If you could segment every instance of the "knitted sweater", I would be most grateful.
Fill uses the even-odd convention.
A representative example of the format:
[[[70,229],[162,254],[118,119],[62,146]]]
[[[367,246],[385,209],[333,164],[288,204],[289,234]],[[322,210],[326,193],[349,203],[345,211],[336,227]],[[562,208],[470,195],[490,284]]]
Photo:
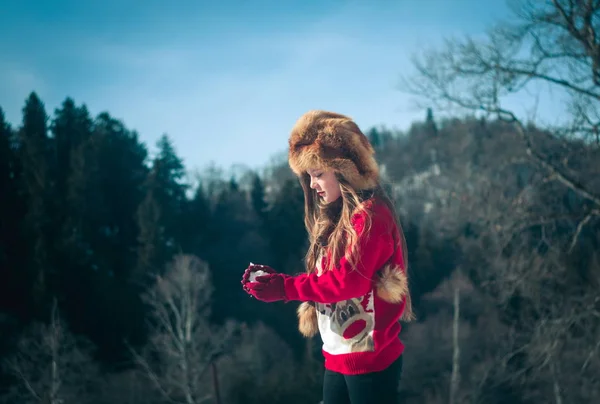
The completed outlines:
[[[404,346],[399,337],[401,326],[399,321],[406,303],[404,298],[400,304],[387,303],[376,294],[374,276],[387,263],[395,264],[403,268],[402,248],[396,248],[398,231],[391,213],[385,205],[368,200],[365,204],[365,209],[371,213],[371,225],[369,233],[363,231],[365,226],[365,213],[358,213],[353,216],[352,224],[358,235],[360,255],[356,269],[343,256],[334,269],[326,271],[320,269],[328,267],[329,253],[324,258],[315,272],[287,278],[285,282],[285,289],[288,300],[312,301],[316,303],[319,331],[323,342],[322,351],[325,358],[326,369],[349,375],[380,371],[386,368],[403,353]]]

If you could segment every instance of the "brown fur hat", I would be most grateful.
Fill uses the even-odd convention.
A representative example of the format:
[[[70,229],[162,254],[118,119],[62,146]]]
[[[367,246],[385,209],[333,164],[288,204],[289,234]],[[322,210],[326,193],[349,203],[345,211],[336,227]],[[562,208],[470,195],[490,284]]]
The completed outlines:
[[[289,140],[289,164],[292,170],[297,176],[301,176],[310,168],[330,168],[341,174],[355,190],[361,190],[373,188],[377,183],[379,172],[378,166],[374,156],[374,150],[367,138],[351,118],[337,113],[318,110],[312,110],[301,116],[293,127]]]

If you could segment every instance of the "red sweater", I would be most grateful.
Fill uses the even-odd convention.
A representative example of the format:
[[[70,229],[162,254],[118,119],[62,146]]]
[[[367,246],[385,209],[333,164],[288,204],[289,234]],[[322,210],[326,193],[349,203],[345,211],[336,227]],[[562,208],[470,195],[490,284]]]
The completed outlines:
[[[288,300],[311,301],[316,303],[319,329],[323,343],[322,349],[325,359],[325,367],[330,370],[349,375],[380,371],[386,368],[402,354],[404,346],[399,337],[401,327],[399,321],[405,306],[405,301],[399,304],[389,303],[379,298],[375,291],[374,275],[391,259],[391,263],[404,267],[401,247],[396,248],[394,240],[398,240],[398,231],[391,213],[385,205],[368,200],[364,206],[372,216],[369,234],[363,231],[365,223],[365,213],[358,213],[354,215],[352,223],[358,235],[360,254],[357,267],[353,268],[345,257],[341,258],[334,270],[323,271],[319,267],[315,272],[287,278],[285,282],[285,290]],[[328,265],[329,253],[322,260],[321,265]]]

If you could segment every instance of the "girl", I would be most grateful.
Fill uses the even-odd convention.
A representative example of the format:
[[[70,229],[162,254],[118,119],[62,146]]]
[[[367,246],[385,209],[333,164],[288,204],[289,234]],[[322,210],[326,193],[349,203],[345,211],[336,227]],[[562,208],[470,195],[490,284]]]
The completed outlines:
[[[310,246],[306,256],[306,273],[296,276],[278,273],[268,266],[250,264],[242,278],[243,288],[252,296],[262,301],[301,301],[298,311],[299,329],[304,336],[311,337],[319,332],[323,342],[322,350],[325,360],[325,371],[323,383],[323,404],[396,403],[397,387],[401,375],[404,346],[399,337],[401,327],[398,320],[413,320],[406,268],[406,243],[392,203],[381,186],[372,145],[354,122],[344,115],[323,111],[310,111],[301,117],[293,128],[289,141],[289,165],[300,180],[305,195],[305,223],[310,239]]]

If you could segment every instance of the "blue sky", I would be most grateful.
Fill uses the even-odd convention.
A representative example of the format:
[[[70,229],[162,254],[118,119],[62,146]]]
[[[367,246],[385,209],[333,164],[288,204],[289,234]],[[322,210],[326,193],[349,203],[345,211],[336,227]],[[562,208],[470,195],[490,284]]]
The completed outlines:
[[[435,45],[449,35],[477,34],[508,12],[504,0],[387,0],[353,1],[333,0],[281,1],[247,0],[230,1],[87,0],[3,0],[0,9],[0,102],[10,122],[16,125],[20,122],[23,103],[30,91],[35,90],[45,103],[49,114],[68,96],[87,105],[93,115],[106,110],[140,133],[141,138],[152,150],[157,139],[162,133],[168,133],[189,169],[201,168],[212,162],[226,168],[233,164],[243,164],[253,168],[263,166],[277,153],[285,152],[289,132],[296,119],[307,110],[315,108],[334,110],[352,116],[363,129],[379,124],[404,129],[414,120],[424,118],[425,111],[414,109],[411,98],[397,89],[399,76],[411,70],[410,57],[418,50]]]

